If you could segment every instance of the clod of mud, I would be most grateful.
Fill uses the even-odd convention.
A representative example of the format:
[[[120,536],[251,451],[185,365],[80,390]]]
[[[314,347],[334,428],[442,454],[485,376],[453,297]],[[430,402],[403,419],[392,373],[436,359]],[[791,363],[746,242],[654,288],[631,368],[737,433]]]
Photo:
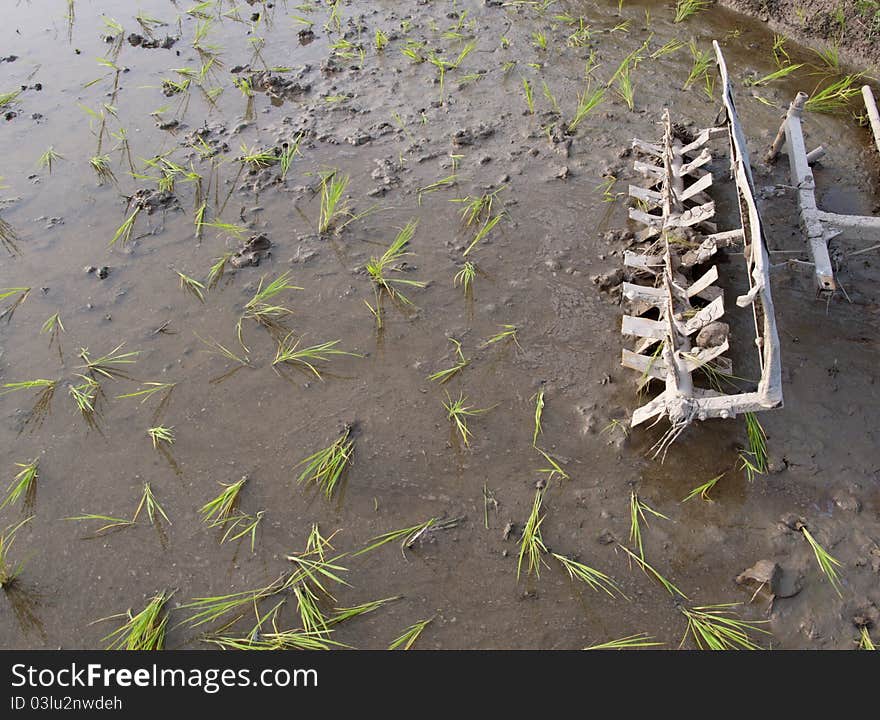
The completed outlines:
[[[835,505],[842,510],[849,512],[856,513],[860,512],[862,508],[862,505],[859,499],[849,493],[843,492],[838,492],[833,498]]]
[[[165,49],[170,49],[177,42],[179,38],[173,37],[166,35],[164,39],[154,38],[148,38],[136,33],[132,33],[127,37],[127,41],[134,47],[141,47],[147,49],[154,49],[158,48]]]
[[[718,321],[707,324],[697,333],[696,343],[699,347],[706,348],[717,347],[721,345],[729,338],[730,326],[726,323]]]
[[[795,596],[803,589],[803,576],[799,573],[794,573],[786,571],[776,562],[769,560],[759,560],[756,564],[742,572],[736,579],[736,584],[754,587],[756,593],[763,589],[767,590],[771,598],[787,598]]]
[[[131,200],[132,205],[146,211],[148,214],[152,214],[157,210],[166,210],[170,208],[178,206],[178,201],[175,195],[169,191],[160,191],[156,189],[143,188],[138,190],[132,195]]]
[[[458,147],[466,146],[475,144],[477,141],[488,138],[494,134],[495,128],[481,121],[478,125],[470,128],[460,128],[454,131],[452,138],[452,142],[453,146]]]
[[[622,268],[617,268],[610,272],[592,276],[591,279],[593,283],[597,285],[600,291],[608,291],[621,285],[624,279],[624,272]]]
[[[183,140],[183,144],[197,149],[202,158],[210,158],[229,151],[229,145],[221,138],[228,133],[226,126],[218,122],[207,123],[207,120],[203,126],[192,130],[186,134]]]
[[[230,259],[230,263],[233,267],[240,268],[250,266],[258,266],[262,258],[268,255],[271,246],[271,242],[266,235],[261,233],[250,237],[236,252],[234,256]]]
[[[785,529],[797,532],[806,525],[805,519],[792,513],[788,513],[780,518],[780,523]]]
[[[880,611],[874,603],[869,601],[867,604],[860,606],[856,611],[852,618],[852,622],[856,627],[860,628],[864,627],[869,629],[877,626],[880,621]]]
[[[307,82],[300,82],[311,70],[311,65],[304,65],[303,67],[289,74],[292,77],[283,77],[277,74],[272,74],[269,70],[253,71],[246,67],[234,68],[233,72],[238,69],[241,73],[248,72],[251,85],[256,89],[264,92],[271,98],[278,100],[286,100],[299,97],[311,90],[311,84]]]

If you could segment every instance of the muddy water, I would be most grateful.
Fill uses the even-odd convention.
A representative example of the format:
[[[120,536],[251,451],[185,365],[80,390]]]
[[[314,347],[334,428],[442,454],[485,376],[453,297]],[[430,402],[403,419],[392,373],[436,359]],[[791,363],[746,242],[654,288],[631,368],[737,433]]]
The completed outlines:
[[[762,26],[720,9],[675,26],[666,4],[562,3],[542,15],[531,8],[486,7],[483,2],[339,2],[342,31],[366,56],[333,60],[335,73],[322,69],[339,37],[323,4],[313,3],[314,40],[302,45],[293,4],[242,6],[240,20],[215,18],[206,39],[224,64],[204,85],[224,88],[212,104],[194,84],[185,96],[165,97],[159,85],[177,68],[201,66],[192,42],[198,21],[172,2],[142,2],[143,14],[168,22],[154,33],[181,37],[171,50],[120,45],[117,93],[113,71],[95,62],[112,51],[102,13],[141,35],[129,3],[77,0],[71,24],[64,3],[18,3],[0,30],[2,55],[0,92],[27,84],[2,132],[4,220],[16,229],[20,254],[0,259],[0,287],[32,286],[30,297],[0,329],[0,375],[4,383],[41,377],[60,380],[50,414],[40,426],[26,421],[31,397],[20,392],[0,397],[3,472],[11,481],[15,462],[41,459],[34,518],[17,536],[14,555],[28,560],[20,580],[0,605],[0,641],[4,647],[99,647],[111,624],[92,621],[142,605],[158,591],[174,590],[169,647],[201,647],[198,633],[175,625],[186,615],[173,608],[189,599],[261,587],[291,568],[284,555],[303,549],[313,522],[343,551],[355,551],[373,536],[435,517],[464,517],[459,527],[437,533],[402,556],[396,543],[344,561],[350,586],[334,592],[339,607],[399,595],[399,601],[337,628],[335,639],[355,647],[382,648],[418,619],[435,618],[418,642],[422,648],[574,648],[644,631],[677,648],[685,623],[667,592],[627,563],[610,539],[628,542],[630,490],[666,516],[643,530],[647,556],[695,605],[749,601],[753,592],[733,582],[740,572],[764,557],[778,562],[802,591],[769,607],[764,595],[741,609],[748,619],[768,619],[766,644],[786,648],[853,648],[852,615],[878,598],[878,428],[876,253],[841,259],[840,277],[850,299],[816,300],[809,275],[785,270],[773,277],[783,353],[786,408],[762,415],[775,471],[750,483],[734,467],[745,434],[742,420],[693,426],[660,466],[645,456],[660,431],[604,429],[637,406],[632,375],[618,367],[620,307],[590,279],[619,267],[623,244],[604,233],[626,225],[626,205],[603,201],[603,175],[619,178],[612,192],[624,191],[633,171],[622,152],[632,137],[655,138],[661,109],[698,128],[712,123],[719,105],[698,88],[680,90],[691,66],[688,49],[641,63],[634,74],[635,112],[611,93],[567,143],[551,144],[541,128],[554,120],[542,80],[570,120],[591,51],[596,53],[595,82],[608,80],[618,63],[653,34],[651,51],[670,39],[722,40],[756,160],[796,90],[816,84],[808,73],[751,91],[741,78],[775,69]],[[104,104],[108,131],[125,128],[136,168],[160,153],[209,177],[212,169],[184,141],[206,121],[229,149],[221,153],[206,216],[265,233],[274,245],[260,265],[229,272],[203,303],[178,288],[176,269],[203,280],[214,259],[238,245],[213,227],[194,237],[194,187],[177,181],[178,209],[139,215],[129,244],[107,248],[126,212],[125,196],[156,183],[132,177],[117,140],[104,134],[100,152],[110,152],[118,184],[98,185],[87,159],[97,153],[99,123],[81,108]],[[305,372],[273,373],[274,340],[253,322],[242,330],[252,366],[242,368],[207,350],[196,334],[242,353],[234,325],[259,282],[287,270],[301,289],[279,299],[294,311],[286,322],[307,345],[332,340],[359,356],[335,358],[320,381]],[[540,445],[563,463],[570,481],[552,480],[545,496],[544,539],[550,549],[579,559],[612,575],[631,601],[619,602],[572,583],[556,563],[517,582],[517,539],[531,507],[543,460],[532,448],[533,394],[543,385],[546,402]],[[832,149],[817,177],[824,209],[867,213],[878,202],[877,165],[867,134],[844,115],[808,117],[808,142]],[[381,332],[363,302],[374,297],[362,268],[412,218],[419,220],[405,277],[429,284],[407,290],[411,309],[386,304]],[[128,379],[103,380],[98,430],[90,429],[67,395],[83,347],[98,356],[121,344],[140,353]],[[345,424],[353,424],[357,452],[343,487],[332,502],[296,484],[295,464],[336,437]],[[470,254],[480,271],[470,300],[452,283],[474,231],[461,228],[457,199],[500,187],[505,219]],[[244,474],[241,510],[265,513],[253,553],[248,542],[223,544],[201,521],[198,508]],[[802,250],[782,167],[757,170],[773,250]],[[327,238],[318,236],[318,172],[332,167],[350,175],[351,209],[375,211]],[[255,68],[286,66],[311,90],[279,103],[257,91],[250,110],[228,71],[246,63]],[[283,183],[239,172],[240,146],[268,147],[302,132],[301,152]],[[159,533],[147,522],[94,538],[95,525],[63,519],[87,513],[131,517],[147,480],[170,519]],[[444,36],[464,10],[476,47],[439,87],[433,65],[411,63],[399,50],[412,38],[454,60],[464,43]],[[779,523],[788,516],[801,517],[842,565],[842,598],[822,579],[804,539]],[[471,420],[471,448],[456,442],[442,408],[446,390],[490,411]],[[443,389],[425,378],[454,361],[448,336],[458,339],[471,364]],[[584,17],[593,30],[588,47],[568,47],[561,11]],[[156,381],[177,383],[167,403],[116,398]],[[691,488],[724,471],[711,502],[679,503]],[[156,424],[174,427],[175,441],[165,454],[155,451],[145,431]],[[39,327],[55,311],[63,317],[62,358]],[[517,325],[519,344],[482,345],[505,324]],[[722,266],[731,293],[744,286],[738,255]],[[740,345],[732,357],[743,377],[754,370],[749,349]],[[721,187],[719,221],[734,223],[729,191]],[[62,155],[49,173],[36,162],[49,145]],[[534,87],[536,114],[527,114],[521,76]],[[278,619],[285,628],[297,625],[293,597]],[[382,54],[372,44],[377,27],[394,38]],[[18,505],[2,509],[3,527],[19,519]],[[455,185],[418,192],[455,173]],[[499,503],[485,514],[484,484]],[[84,267],[110,267],[103,281]],[[539,31],[549,39],[546,51],[534,46]],[[731,317],[735,330],[747,328],[748,319]],[[459,129],[475,140],[454,144]],[[809,53],[789,47],[795,61]]]

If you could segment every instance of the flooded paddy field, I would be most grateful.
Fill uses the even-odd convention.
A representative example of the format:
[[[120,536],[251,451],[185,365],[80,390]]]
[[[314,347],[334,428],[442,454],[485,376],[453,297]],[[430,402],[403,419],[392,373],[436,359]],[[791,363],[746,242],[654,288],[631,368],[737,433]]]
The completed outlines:
[[[749,142],[772,261],[807,260],[785,160],[770,168],[760,162],[792,97],[852,73],[789,41],[780,47],[762,23],[715,6],[676,23],[674,3],[616,2],[205,2],[77,0],[10,4],[0,34],[3,155],[0,360],[0,436],[6,575],[0,606],[0,646],[8,648],[102,648],[121,637],[106,637],[157,597],[165,648],[255,646],[269,636],[304,643],[383,649],[400,638],[418,648],[577,649],[643,633],[667,648],[696,647],[685,611],[732,602],[752,641],[761,647],[851,649],[880,633],[880,491],[877,254],[841,243],[831,247],[843,293],[818,300],[810,273],[784,268],[772,276],[782,354],[785,407],[758,415],[767,439],[767,471],[748,479],[739,458],[748,441],[744,419],[694,423],[660,462],[649,456],[664,427],[627,429],[629,415],[639,405],[633,372],[620,367],[619,270],[628,241],[626,188],[633,179],[631,138],[660,139],[662,109],[689,129],[712,126],[721,104],[713,67],[694,67],[716,38],[725,52]],[[880,204],[877,155],[856,100],[835,112],[806,114],[807,142],[830,150],[815,171],[821,208],[868,215]],[[725,186],[726,149],[718,143],[715,162],[719,224],[736,223],[735,190]],[[748,286],[735,247],[720,268],[730,298]],[[731,353],[737,377],[755,378],[754,352],[740,343]],[[230,607],[201,623],[196,599],[230,596]],[[633,512],[646,561],[675,591],[634,562]],[[840,564],[824,574],[803,529]],[[578,576],[583,566],[605,573],[596,590]],[[791,63],[802,66],[778,79],[757,82]],[[690,492],[721,475],[705,499]],[[751,320],[731,311],[734,333]]]

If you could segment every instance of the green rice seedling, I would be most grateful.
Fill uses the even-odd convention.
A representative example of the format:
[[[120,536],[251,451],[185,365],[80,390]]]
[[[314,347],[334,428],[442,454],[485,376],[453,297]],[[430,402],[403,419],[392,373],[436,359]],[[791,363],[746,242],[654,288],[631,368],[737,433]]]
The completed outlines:
[[[111,132],[111,137],[117,140],[117,144],[113,149],[114,151],[118,150],[122,158],[127,160],[131,173],[135,172],[130,146],[125,128],[121,128],[115,132]],[[96,165],[90,161],[90,163],[94,169]],[[98,163],[103,165],[103,162]]]
[[[236,254],[230,251],[225,253],[220,257],[214,259],[214,263],[209,270],[207,277],[206,284],[208,290],[214,289],[224,275],[227,266],[229,262]]]
[[[400,637],[396,638],[388,647],[389,650],[395,650],[402,647],[403,650],[410,650],[418,639],[427,625],[431,623],[434,617],[420,621],[407,628]]]
[[[121,343],[106,355],[96,358],[92,358],[87,348],[81,348],[79,355],[84,364],[80,366],[87,369],[94,374],[99,374],[109,379],[113,379],[117,377],[126,377],[125,373],[119,369],[119,366],[134,364],[140,352],[134,351],[119,353],[125,343]]]
[[[388,35],[380,29],[376,29],[374,37],[374,46],[377,52],[383,52],[389,41]]]
[[[584,18],[577,19],[577,27],[566,37],[566,45],[573,48],[584,47],[589,45],[592,35],[592,30],[590,25],[586,22]]]
[[[747,448],[739,452],[740,469],[744,469],[750,482],[758,475],[766,473],[768,468],[768,455],[766,434],[757,417],[754,413],[745,413],[747,433]]]
[[[135,524],[132,520],[98,514],[85,514],[83,515],[69,517],[63,518],[66,520],[84,522],[101,522],[105,524],[95,530],[94,535],[98,536],[110,530],[131,526]]]
[[[821,89],[816,88],[805,103],[805,109],[815,112],[829,114],[841,112],[848,106],[850,102],[860,94],[860,82],[863,76],[857,75],[848,75],[833,82]]]
[[[153,38],[153,30],[159,27],[167,25],[167,23],[155,18],[146,15],[139,11],[135,19],[148,37]]]
[[[585,89],[578,97],[578,103],[573,120],[569,123],[568,128],[569,133],[573,133],[579,124],[603,102],[606,90],[606,87],[599,87],[591,91]]]
[[[16,563],[12,562],[10,555],[11,550],[15,540],[17,532],[27,523],[33,518],[30,516],[16,524],[11,525],[5,528],[0,534],[0,588],[7,590],[13,585],[22,572],[24,565],[24,561],[20,561]]]
[[[143,492],[140,501],[132,518],[132,523],[136,523],[141,512],[146,509],[148,518],[151,524],[155,526],[158,518],[160,515],[170,526],[172,523],[153,493],[149,482],[145,482]]]
[[[377,292],[385,292],[393,299],[398,300],[408,305],[412,303],[400,291],[396,286],[401,285],[421,288],[425,287],[425,283],[413,280],[389,277],[388,273],[394,271],[401,272],[401,267],[394,267],[401,259],[410,254],[406,249],[412,239],[419,220],[413,219],[400,231],[390,245],[380,257],[372,257],[365,267]]]
[[[452,367],[435,372],[428,376],[426,380],[437,382],[442,385],[448,382],[462,370],[470,364],[469,360],[465,358],[461,349],[461,343],[450,336],[448,339],[455,347],[455,353],[457,357],[457,361]]]
[[[635,544],[638,549],[640,558],[644,561],[644,554],[640,521],[644,521],[647,526],[646,511],[656,517],[669,520],[667,516],[653,509],[645,503],[641,501],[635,492],[631,490],[630,512],[631,520],[630,537],[630,541]]]
[[[610,433],[618,429],[623,435],[624,437],[628,437],[629,433],[628,427],[618,419],[611,419],[609,423],[600,431],[600,435],[604,435],[606,432]]]
[[[721,473],[703,484],[699,485],[692,489],[689,493],[681,502],[682,503],[686,502],[695,497],[698,496],[703,500],[709,503],[713,502],[708,493],[713,489],[718,482],[727,473]]]
[[[170,445],[174,443],[173,427],[157,426],[155,427],[147,428],[147,435],[151,440],[154,448],[158,450],[161,442]]]
[[[13,392],[32,389],[39,389],[33,405],[25,424],[35,421],[37,425],[41,424],[51,407],[51,403],[57,386],[57,380],[37,379],[36,380],[7,383],[0,385],[0,396]]]
[[[455,275],[453,279],[453,287],[462,286],[465,296],[468,297],[472,294],[472,286],[477,273],[476,266],[471,261],[466,261]]]
[[[533,45],[539,50],[546,51],[547,47],[547,39],[546,35],[542,32],[538,31],[533,33],[532,36]]]
[[[0,218],[0,245],[11,255],[17,255],[21,253],[16,242],[18,238],[14,229],[9,223]]]
[[[10,288],[4,288],[0,289],[0,301],[12,298],[11,302],[0,312],[0,318],[4,318],[9,322],[17,309],[27,298],[31,290],[31,287],[14,287]]]
[[[60,315],[60,313],[56,312],[44,321],[41,327],[40,334],[50,334],[50,345],[59,338],[59,333],[65,331]]]
[[[174,270],[179,279],[179,287],[183,290],[195,296],[200,302],[204,303],[205,301],[203,292],[205,289],[205,285],[199,281],[179,271]]]
[[[664,642],[653,642],[654,638],[646,633],[643,632],[632,635],[597,644],[584,648],[584,650],[617,650],[652,647],[662,646]]]
[[[80,374],[76,375],[83,381],[78,385],[71,384],[69,387],[69,395],[72,397],[77,408],[91,426],[94,422],[94,417],[96,413],[96,405],[98,394],[101,388],[98,382],[92,377]]]
[[[630,111],[634,111],[634,89],[631,78],[631,72],[629,66],[619,74],[617,81],[617,91],[619,95],[624,101]]]
[[[693,85],[698,82],[709,82],[710,78],[710,70],[714,62],[714,56],[711,50],[700,50],[696,43],[696,41],[692,39],[688,45],[692,56],[692,66],[682,89],[687,90]]]
[[[89,164],[95,172],[98,178],[98,184],[101,185],[105,182],[116,182],[116,178],[111,167],[111,160],[109,155],[95,155],[89,159]]]
[[[521,78],[525,98],[529,114],[534,115],[535,109],[532,88],[527,78],[523,77]]]
[[[0,384],[0,395],[4,395],[12,392],[16,392],[20,390],[24,390],[38,388],[51,389],[54,391],[57,381],[53,380],[39,379],[29,381],[23,381]]]
[[[270,301],[285,290],[302,290],[303,288],[290,284],[291,271],[286,271],[269,283],[265,283],[266,276],[261,277],[257,290],[254,295],[244,306],[244,310],[237,323],[237,334],[240,344],[247,350],[242,340],[242,324],[244,320],[252,319],[265,327],[271,332],[278,332],[283,328],[279,320],[293,312],[284,306],[271,304]]]
[[[329,627],[374,611],[380,608],[386,604],[400,599],[404,596],[396,596],[368,602],[356,606],[344,608],[334,608],[332,615],[327,618],[327,623]]]
[[[278,163],[281,159],[272,150],[261,150],[256,148],[252,148],[242,145],[241,150],[242,154],[239,161],[252,169],[257,170],[266,168]]]
[[[421,207],[422,197],[425,195],[433,193],[442,189],[454,186],[457,182],[458,178],[457,174],[454,173],[442,179],[425,186],[418,188],[417,195],[418,203]]]
[[[298,585],[309,582],[329,597],[333,598],[322,582],[330,581],[334,583],[348,586],[349,584],[339,576],[349,570],[337,563],[345,554],[339,555],[328,560],[321,557],[312,559],[317,554],[313,551],[304,553],[295,553],[285,558],[297,567],[291,574],[284,578],[281,587],[283,589],[290,589]]]
[[[551,481],[558,476],[564,480],[569,480],[571,479],[569,475],[552,456],[537,446],[533,446],[544,458],[548,463],[550,467],[538,469],[538,472],[547,476],[547,482]]]
[[[133,392],[115,396],[118,399],[141,398],[141,405],[148,400],[154,395],[161,392],[170,393],[176,387],[176,383],[152,382],[145,382],[143,389],[139,388]]]
[[[503,324],[500,326],[503,330],[487,339],[480,347],[485,348],[498,343],[504,343],[513,342],[521,351],[523,347],[519,344],[517,336],[518,332],[517,326],[510,324]]]
[[[711,3],[707,0],[677,0],[675,10],[674,22],[679,23],[683,22],[694,15],[704,10],[709,7]]]
[[[330,632],[327,620],[322,611],[319,604],[319,598],[309,586],[304,582],[293,586],[292,590],[297,601],[297,606],[303,630],[307,633],[318,635],[324,635]]]
[[[474,238],[464,251],[463,256],[467,256],[481,240],[485,239],[485,238],[505,215],[506,213],[502,212],[487,220],[480,229],[479,229]]]
[[[744,83],[747,85],[756,86],[765,85],[776,80],[782,79],[796,71],[804,65],[802,64],[791,64],[779,68],[775,71],[755,80]]]
[[[217,229],[222,233],[225,233],[238,239],[242,239],[245,234],[249,232],[248,228],[244,226],[220,221],[214,221],[212,222],[202,222],[198,224],[198,227],[209,227]]]
[[[840,60],[839,49],[837,45],[830,45],[829,47],[822,49],[815,49],[813,50],[819,57],[827,67],[833,70],[838,70],[840,67]]]
[[[259,601],[276,593],[282,589],[282,584],[276,581],[265,587],[253,590],[247,590],[220,596],[204,597],[193,598],[190,602],[180,605],[178,609],[192,611],[191,615],[184,622],[193,628],[216,621],[234,612],[255,606]],[[238,616],[233,622],[242,616]]]
[[[320,184],[320,193],[321,197],[318,227],[318,232],[322,234],[328,232],[341,217],[349,215],[347,201],[343,198],[350,181],[350,176],[341,174],[336,169],[322,174]]]
[[[235,483],[219,483],[223,489],[218,495],[207,502],[199,510],[203,522],[211,527],[221,526],[229,522],[232,517],[242,489],[249,476],[244,476]]]
[[[191,80],[189,77],[185,77],[180,80],[175,80],[171,78],[163,78],[161,81],[161,87],[163,94],[169,97],[175,95],[184,93],[188,91],[190,86]]]
[[[345,646],[340,643],[334,642],[328,639],[325,634],[308,633],[301,630],[286,630],[280,631],[276,629],[272,632],[261,632],[256,635],[249,635],[245,637],[234,637],[222,635],[213,635],[205,637],[204,641],[214,644],[222,649],[252,651],[309,650],[329,650],[333,647],[341,648]]]
[[[840,598],[842,596],[840,579],[836,569],[842,564],[823,548],[813,536],[805,525],[799,524],[799,529],[812,549],[818,564],[822,572],[826,577]]]
[[[282,144],[282,150],[280,156],[280,162],[281,176],[282,180],[286,179],[289,170],[296,155],[300,154],[299,148],[303,135],[301,131],[293,140]]]
[[[665,43],[650,55],[650,59],[657,59],[671,53],[675,52],[685,46],[685,43],[677,39],[673,38]]]
[[[165,608],[172,593],[161,592],[150,599],[146,607],[135,615],[129,609],[126,613],[101,619],[106,620],[118,618],[125,618],[125,622],[119,628],[103,638],[103,642],[109,642],[106,650],[164,650],[168,618]]]
[[[424,43],[411,40],[408,40],[404,48],[401,49],[401,53],[413,63],[418,64],[424,63],[426,59],[422,51],[424,47]]]
[[[17,90],[12,92],[4,93],[0,93],[0,109],[4,108],[13,103],[18,97],[21,94],[22,90]]]
[[[630,560],[634,560],[640,567],[646,575],[650,574],[674,597],[678,596],[687,599],[686,595],[672,583],[663,576],[652,566],[644,559],[630,550],[618,542],[617,546],[629,556]]]
[[[305,466],[297,480],[297,484],[312,484],[319,488],[328,500],[331,498],[352,458],[355,443],[350,439],[351,429],[347,426],[340,436],[330,445],[309,456],[296,465],[294,469]]]
[[[421,536],[430,529],[441,525],[437,518],[430,518],[429,520],[414,526],[391,531],[382,534],[375,537],[368,541],[368,545],[353,554],[354,557],[371,551],[391,542],[401,540],[400,546],[402,554],[405,558],[405,550],[410,549]],[[448,525],[445,527],[452,527]]]
[[[533,447],[537,447],[537,441],[538,437],[542,432],[542,420],[545,403],[544,399],[545,393],[544,389],[542,387],[533,397],[535,400],[534,427],[533,438]]]
[[[534,573],[536,578],[540,578],[540,568],[544,561],[542,556],[548,552],[542,537],[541,526],[546,516],[541,514],[544,488],[537,488],[531,511],[523,529],[520,540],[520,550],[517,565],[517,581],[520,577],[524,559],[526,563],[526,574],[530,575]]]
[[[785,45],[787,40],[782,34],[774,34],[772,49],[772,53],[777,66],[781,67],[790,64],[790,58],[785,48]]]
[[[16,467],[21,468],[8,488],[6,497],[0,505],[0,509],[23,500],[23,506],[27,511],[33,506],[36,494],[36,484],[39,477],[38,463],[40,459],[35,459],[25,463],[15,463]]]
[[[339,530],[335,531],[328,537],[324,537],[320,531],[318,523],[313,523],[306,544],[306,554],[314,554],[318,556],[322,562],[325,560],[325,554],[328,549],[334,549],[331,542]]]
[[[56,152],[51,145],[40,157],[38,162],[39,168],[46,168],[51,175],[53,164],[59,160],[64,159],[63,156]]]
[[[563,114],[556,98],[553,94],[546,82],[542,80],[542,91],[545,97],[550,104],[553,111],[557,116]]]
[[[221,544],[228,541],[233,542],[250,534],[250,544],[252,553],[254,552],[256,539],[256,532],[266,511],[259,511],[254,515],[249,515],[245,513],[239,513],[231,517],[227,524],[225,532],[221,540]]]
[[[200,341],[213,351],[225,358],[241,366],[246,366],[250,367],[250,362],[248,356],[240,357],[223,345],[216,341],[207,341],[196,334]]]
[[[615,597],[615,593],[623,595],[622,591],[612,579],[604,573],[558,553],[551,553],[553,557],[559,561],[567,572],[572,580],[579,580],[585,583],[596,592],[603,591],[611,597]]]
[[[858,648],[861,650],[876,650],[875,644],[870,636],[867,626],[863,625],[860,628],[860,637],[858,643]]]
[[[381,303],[381,298],[376,290],[376,306],[372,305],[367,299],[362,300],[371,313],[375,320],[377,332],[381,332],[383,329],[383,318],[382,320],[383,311]]]
[[[108,245],[112,247],[119,240],[124,247],[131,239],[134,224],[141,210],[141,205],[135,205],[134,209],[130,215],[126,218],[116,231]]]
[[[468,399],[462,392],[456,400],[452,400],[447,391],[447,400],[443,405],[447,412],[447,418],[453,425],[454,430],[457,431],[465,447],[470,447],[470,441],[472,437],[472,433],[468,426],[468,418],[479,415],[486,412],[492,408],[485,408],[479,409],[467,404]]]
[[[757,627],[756,623],[737,619],[732,611],[739,603],[728,603],[690,608],[679,604],[679,610],[687,619],[688,624],[679,647],[682,647],[689,633],[699,649],[720,650],[758,650],[762,648],[750,637],[749,632],[759,632],[767,634],[767,631]]]
[[[277,348],[273,366],[283,363],[301,365],[313,373],[319,380],[323,380],[321,373],[316,366],[316,363],[328,361],[332,356],[341,356],[364,357],[359,354],[340,350],[335,348],[340,340],[326,342],[299,349],[301,338],[293,341],[293,333],[289,333],[280,343]]]

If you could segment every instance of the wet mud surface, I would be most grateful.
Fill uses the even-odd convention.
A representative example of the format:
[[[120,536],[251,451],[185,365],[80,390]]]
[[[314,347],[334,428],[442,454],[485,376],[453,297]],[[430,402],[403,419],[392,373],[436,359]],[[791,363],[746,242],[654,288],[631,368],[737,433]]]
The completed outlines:
[[[340,552],[355,552],[380,534],[436,518],[464,518],[453,528],[426,534],[402,554],[399,542],[341,560],[349,586],[334,586],[330,609],[401,595],[398,600],[335,628],[333,640],[358,648],[384,648],[416,621],[432,618],[415,647],[575,649],[642,631],[676,649],[687,625],[673,597],[631,563],[616,543],[629,545],[631,491],[663,515],[642,528],[646,558],[696,604],[743,603],[738,612],[771,634],[755,638],[765,647],[852,649],[880,605],[880,389],[876,381],[880,303],[876,254],[843,243],[832,248],[845,294],[818,300],[809,272],[781,268],[772,278],[782,348],[785,407],[759,416],[768,438],[771,470],[750,482],[737,467],[746,432],[742,419],[694,424],[659,463],[647,455],[664,428],[621,430],[638,401],[633,373],[619,367],[621,309],[612,288],[595,281],[621,268],[627,226],[626,187],[633,178],[630,139],[659,140],[662,109],[691,128],[711,126],[721,102],[698,85],[682,90],[693,62],[688,47],[640,62],[633,72],[634,111],[611,87],[600,105],[569,132],[592,54],[592,88],[608,82],[621,60],[647,42],[649,55],[675,37],[709,50],[713,38],[722,42],[751,149],[772,260],[806,259],[785,162],[769,169],[759,163],[793,94],[816,84],[808,73],[756,88],[742,82],[774,71],[771,34],[762,23],[716,7],[678,25],[662,3],[559,2],[545,12],[493,2],[339,2],[337,24],[326,4],[251,3],[232,18],[209,9],[210,20],[186,14],[186,3],[142,2],[143,14],[167,23],[145,32],[127,2],[77,2],[71,23],[62,4],[18,3],[0,29],[0,93],[21,89],[0,129],[4,155],[1,216],[14,247],[0,259],[0,288],[31,287],[30,295],[0,324],[0,383],[55,378],[57,388],[43,422],[30,414],[36,390],[0,395],[3,488],[24,462],[40,459],[33,518],[17,533],[11,557],[26,561],[20,576],[0,598],[0,645],[9,648],[97,648],[116,624],[94,620],[141,607],[159,591],[172,591],[167,647],[197,648],[207,627],[189,628],[177,606],[192,599],[261,588],[292,569],[286,555],[303,550],[314,522]],[[830,149],[816,172],[820,207],[837,212],[878,211],[878,159],[869,134],[846,113],[806,116],[807,143]],[[546,547],[609,574],[629,600],[613,599],[573,580],[549,554],[539,576],[517,576],[518,541],[547,463],[533,447],[535,393],[546,398],[539,444],[571,478],[551,477],[544,494]],[[323,377],[274,363],[277,339],[252,319],[235,326],[258,287],[286,271],[296,287],[274,298],[293,312],[281,319],[305,346],[337,340],[346,354],[319,365]],[[377,300],[365,268],[412,218],[419,222],[396,277],[427,284],[400,288],[413,305],[384,300],[381,330],[366,304]],[[93,426],[78,411],[67,390],[83,372],[80,348],[97,358],[121,345],[140,354],[120,378],[102,378]],[[353,461],[332,499],[298,483],[298,463],[339,436],[352,426]],[[198,508],[246,474],[238,507],[251,515],[264,511],[255,539],[221,543],[224,531],[206,527]],[[355,219],[336,232],[319,233],[321,173],[333,169],[352,178],[345,194]],[[169,518],[95,534],[101,523],[64,519],[90,513],[130,519],[147,481]],[[475,232],[462,224],[460,199],[498,190],[493,211],[505,216],[468,254]],[[445,415],[446,392],[489,411],[470,418],[471,444],[465,448]],[[840,562],[841,595],[822,575],[798,521]],[[209,268],[224,253],[238,253],[214,288],[185,292],[177,271],[206,284]],[[159,155],[202,176],[202,187],[178,173],[173,189],[157,187]],[[278,157],[299,138],[299,147],[284,177],[278,161],[244,167],[238,158],[259,151]],[[729,298],[747,285],[735,250],[720,267]],[[443,386],[426,378],[456,362],[450,337],[459,342],[470,364]],[[470,41],[476,45],[440,82],[436,64],[412,61],[401,49],[454,62]],[[735,222],[733,189],[717,180],[718,221]],[[754,352],[739,344],[731,353],[735,375],[754,376]],[[169,397],[121,398],[152,382],[176,383]],[[453,280],[466,260],[477,266],[470,297]],[[154,448],[146,429],[173,426],[174,442]],[[681,502],[691,489],[723,473],[709,497]],[[279,612],[279,626],[299,626],[293,595]],[[18,502],[0,510],[2,528],[25,517]],[[107,154],[113,176],[98,177],[88,158]],[[202,338],[248,358],[246,367],[208,348]],[[507,325],[517,326],[517,342],[486,343]],[[56,311],[65,328],[53,338],[40,327]],[[137,206],[130,235],[107,247]],[[814,54],[791,43],[792,60],[813,63]],[[716,143],[713,168],[724,178],[725,149]],[[60,156],[48,170],[38,160],[50,145]],[[733,309],[733,337],[752,320]],[[101,13],[118,21],[125,33],[115,40]],[[528,110],[522,77],[531,85],[535,112]],[[388,45],[377,51],[375,30],[386,33]],[[195,231],[201,199],[207,225]]]
[[[741,12],[754,16],[775,30],[809,45],[817,45],[824,49],[836,48],[846,60],[858,66],[870,66],[876,69],[880,60],[880,4],[871,0],[852,2],[837,0],[721,0],[721,4]]]

